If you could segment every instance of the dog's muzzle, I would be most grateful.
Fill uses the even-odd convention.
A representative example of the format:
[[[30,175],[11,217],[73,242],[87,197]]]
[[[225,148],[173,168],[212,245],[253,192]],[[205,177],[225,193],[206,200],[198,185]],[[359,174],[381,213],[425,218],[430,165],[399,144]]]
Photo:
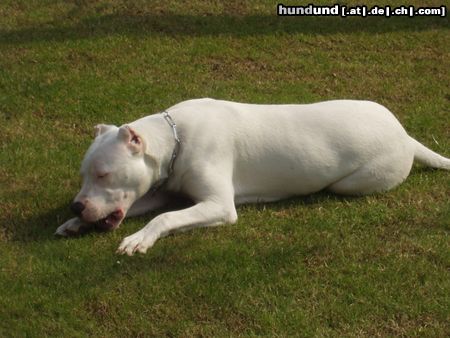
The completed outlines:
[[[100,230],[105,231],[113,230],[119,226],[125,215],[122,209],[118,209],[110,214],[106,217],[96,222],[95,223],[95,227]]]

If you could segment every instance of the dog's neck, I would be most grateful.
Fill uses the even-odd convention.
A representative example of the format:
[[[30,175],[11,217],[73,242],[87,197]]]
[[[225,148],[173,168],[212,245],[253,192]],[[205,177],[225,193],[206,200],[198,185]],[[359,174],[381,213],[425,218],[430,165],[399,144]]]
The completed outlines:
[[[171,173],[175,159],[174,154],[176,156],[179,146],[179,142],[176,131],[176,128],[170,123],[171,119],[169,115],[169,120],[161,113],[149,116],[138,120],[130,124],[143,138],[145,142],[145,155],[148,159],[153,178],[153,186],[155,183],[160,186],[168,178]]]

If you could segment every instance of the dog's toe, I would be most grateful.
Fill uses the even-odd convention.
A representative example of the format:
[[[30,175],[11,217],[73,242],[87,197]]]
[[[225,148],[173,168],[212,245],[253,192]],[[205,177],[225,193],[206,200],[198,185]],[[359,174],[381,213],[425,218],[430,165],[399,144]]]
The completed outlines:
[[[68,235],[63,229],[59,229],[59,228],[55,231],[54,235],[57,236],[64,237],[68,237]]]
[[[126,254],[131,257],[134,253],[139,244],[142,239],[138,238],[138,236],[134,236],[137,234],[130,236],[129,236],[124,239],[120,245],[117,251],[120,254]]]
[[[120,245],[116,253],[122,254],[126,254],[132,256],[136,252],[140,253],[145,254],[149,248],[153,245],[156,240],[156,238],[154,235],[143,232],[138,232],[134,234],[125,238]]]
[[[56,235],[66,237],[80,234],[82,232],[83,228],[86,225],[78,218],[74,218],[69,220],[62,225],[57,228],[55,234]]]

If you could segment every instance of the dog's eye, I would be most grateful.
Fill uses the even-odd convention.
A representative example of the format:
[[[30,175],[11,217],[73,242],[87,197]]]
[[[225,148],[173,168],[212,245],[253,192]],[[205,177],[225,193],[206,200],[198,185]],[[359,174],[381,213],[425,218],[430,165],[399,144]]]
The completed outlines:
[[[98,178],[100,179],[103,178],[107,177],[109,174],[110,173],[100,173],[102,174],[98,174],[97,177]]]

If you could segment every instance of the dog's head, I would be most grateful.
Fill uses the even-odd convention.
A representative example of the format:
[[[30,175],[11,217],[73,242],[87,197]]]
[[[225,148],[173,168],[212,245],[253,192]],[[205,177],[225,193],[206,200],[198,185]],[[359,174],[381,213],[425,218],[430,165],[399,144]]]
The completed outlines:
[[[88,149],[81,166],[81,174],[83,181],[82,188],[72,203],[71,208],[82,220],[88,223],[95,223],[97,227],[106,230],[112,230],[119,226],[131,205],[148,191],[152,182],[153,171],[148,158],[145,154],[145,140],[129,126],[116,127],[104,124],[96,126],[96,136],[94,141]]]

